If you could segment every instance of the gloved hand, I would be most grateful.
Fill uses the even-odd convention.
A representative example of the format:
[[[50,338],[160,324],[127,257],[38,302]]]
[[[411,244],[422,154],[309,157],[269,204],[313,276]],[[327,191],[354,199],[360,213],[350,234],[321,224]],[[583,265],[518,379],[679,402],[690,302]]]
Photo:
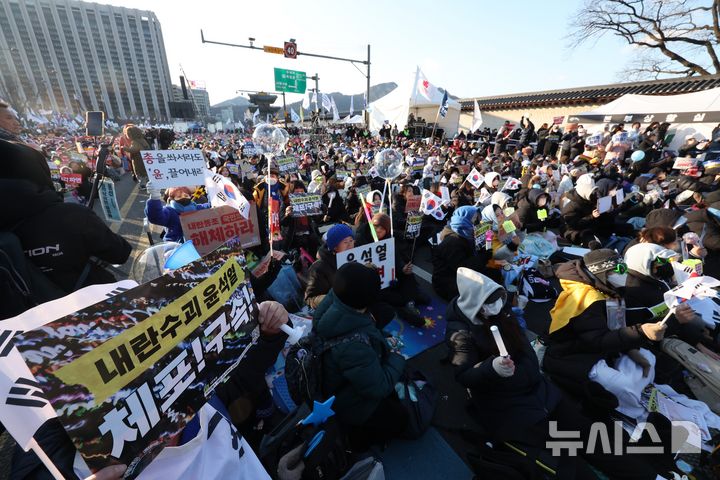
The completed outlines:
[[[301,456],[305,446],[304,444],[300,444],[299,446],[282,456],[278,462],[278,468],[277,472],[279,480],[300,480],[305,469],[305,465],[302,461]]]
[[[158,200],[162,199],[161,198],[161,189],[153,184],[151,181],[148,181],[147,186],[146,184],[147,191],[151,199]]]
[[[492,366],[496,373],[500,376],[504,378],[510,377],[514,374],[515,368],[514,363],[510,357],[498,357],[494,358],[492,362]]]

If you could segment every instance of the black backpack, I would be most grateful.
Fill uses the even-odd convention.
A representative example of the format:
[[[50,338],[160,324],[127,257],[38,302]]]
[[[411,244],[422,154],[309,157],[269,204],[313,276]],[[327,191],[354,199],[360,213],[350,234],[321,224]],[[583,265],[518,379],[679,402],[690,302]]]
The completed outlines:
[[[310,334],[302,338],[294,345],[290,347],[286,356],[285,370],[284,374],[290,395],[297,406],[306,403],[312,405],[313,400],[321,400],[322,374],[322,355],[333,347],[350,342],[360,342],[370,345],[370,340],[367,334],[362,332],[356,332],[324,340],[312,332]]]
[[[30,261],[26,258],[19,239],[15,234],[6,231],[0,233],[0,319],[11,318],[39,304],[65,296],[65,292],[56,285]]]

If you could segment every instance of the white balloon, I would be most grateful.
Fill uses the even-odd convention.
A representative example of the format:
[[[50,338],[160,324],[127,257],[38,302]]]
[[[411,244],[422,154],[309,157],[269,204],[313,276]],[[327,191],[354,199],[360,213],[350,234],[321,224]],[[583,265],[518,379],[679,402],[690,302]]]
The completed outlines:
[[[255,127],[253,135],[253,144],[264,153],[272,153],[274,150],[274,140],[273,136],[276,129],[273,125],[267,124],[260,124]]]
[[[379,176],[388,180],[392,180],[401,174],[403,170],[403,157],[401,153],[393,149],[385,149],[375,156],[374,165]]]

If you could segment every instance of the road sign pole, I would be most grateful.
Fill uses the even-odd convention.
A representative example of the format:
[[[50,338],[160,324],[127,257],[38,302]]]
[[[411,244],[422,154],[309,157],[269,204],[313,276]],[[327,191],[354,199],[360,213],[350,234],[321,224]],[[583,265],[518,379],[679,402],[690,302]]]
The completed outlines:
[[[283,103],[284,119],[284,123],[286,130],[288,127],[288,123],[287,119],[288,115],[286,103],[286,99],[285,92],[282,92]]]
[[[369,122],[369,115],[368,106],[370,102],[370,69],[371,65],[370,60],[370,43],[367,46],[367,78],[366,76],[367,84],[367,96],[365,108],[365,120],[366,126],[369,132],[370,127]]]

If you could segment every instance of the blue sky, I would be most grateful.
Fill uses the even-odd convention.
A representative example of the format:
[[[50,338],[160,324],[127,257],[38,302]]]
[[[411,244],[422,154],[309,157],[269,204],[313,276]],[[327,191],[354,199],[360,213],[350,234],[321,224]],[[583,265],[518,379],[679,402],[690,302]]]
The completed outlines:
[[[618,74],[634,51],[618,39],[607,37],[595,43],[569,49],[566,38],[569,20],[582,3],[578,0],[437,1],[421,0],[411,1],[363,0],[263,1],[109,0],[112,5],[153,10],[161,21],[173,82],[178,84],[179,64],[183,66],[189,78],[206,82],[212,104],[233,97],[236,89],[274,90],[273,67],[299,70],[320,75],[320,90],[326,92],[361,93],[365,88],[365,78],[349,63],[299,57],[295,60],[251,50],[201,44],[200,29],[204,30],[206,39],[246,44],[248,36],[256,38],[256,45],[282,46],[284,40],[296,38],[299,51],[362,59],[366,59],[367,43],[371,44],[371,83],[410,81],[418,64],[432,83],[459,97],[493,95],[618,82]],[[296,101],[301,96],[289,95],[288,101]]]

